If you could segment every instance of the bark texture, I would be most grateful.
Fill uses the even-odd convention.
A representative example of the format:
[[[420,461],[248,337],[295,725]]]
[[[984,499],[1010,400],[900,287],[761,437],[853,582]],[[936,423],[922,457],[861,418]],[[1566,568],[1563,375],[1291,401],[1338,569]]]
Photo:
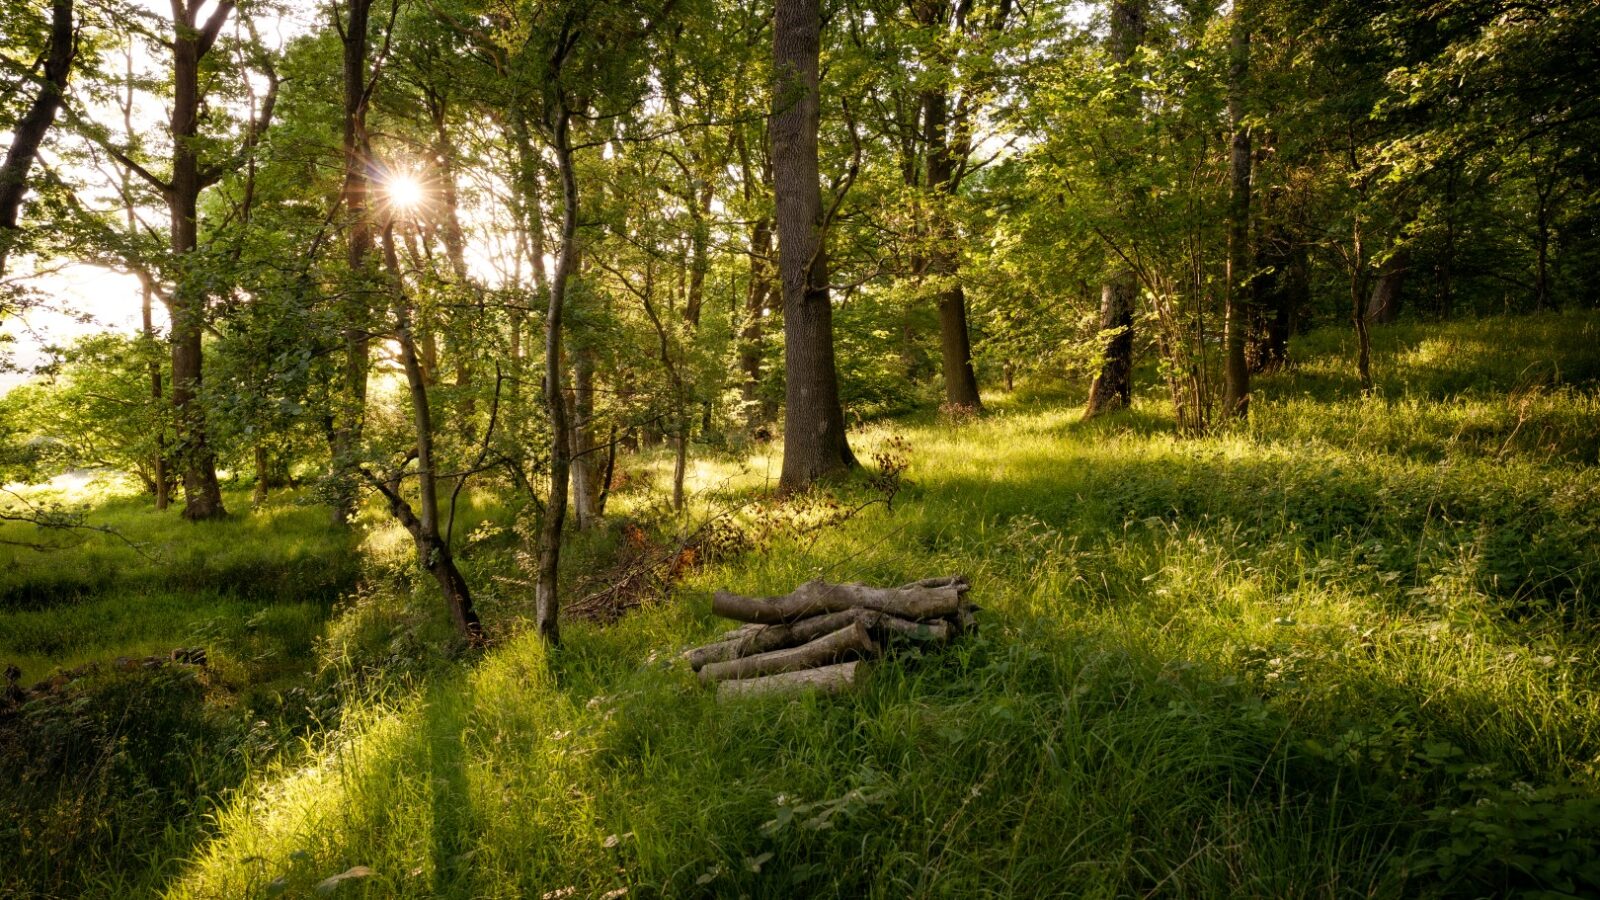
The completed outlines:
[[[719,701],[757,696],[782,696],[808,693],[835,694],[849,688],[856,682],[861,665],[857,660],[813,669],[789,672],[757,678],[725,681],[718,684],[717,695]]]
[[[778,0],[775,12],[774,41],[774,89],[770,126],[775,182],[776,229],[779,242],[779,269],[784,311],[786,394],[783,465],[779,489],[787,493],[805,489],[822,477],[857,465],[848,444],[838,387],[818,163],[819,91],[818,83],[821,24],[819,0]]]
[[[831,584],[813,579],[783,597],[748,597],[725,591],[716,591],[711,608],[715,614],[740,621],[764,624],[785,624],[811,616],[859,608],[878,611],[909,620],[940,618],[957,613],[961,606],[961,595],[968,589],[965,580],[953,580],[922,582],[899,588],[881,588],[858,584]]]
[[[879,650],[867,629],[860,621],[851,621],[845,626],[799,646],[711,663],[698,670],[702,685],[721,681],[756,677],[818,667],[844,661],[851,658],[867,658]]]
[[[1410,251],[1402,246],[1393,252],[1381,266],[1373,283],[1367,303],[1366,316],[1371,324],[1392,324],[1399,316],[1404,284],[1410,268]]]

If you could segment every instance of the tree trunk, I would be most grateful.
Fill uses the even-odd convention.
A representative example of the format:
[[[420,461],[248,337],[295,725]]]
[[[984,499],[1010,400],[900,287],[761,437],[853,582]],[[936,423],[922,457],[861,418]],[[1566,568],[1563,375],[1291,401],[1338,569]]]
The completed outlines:
[[[342,304],[344,357],[341,388],[336,395],[333,432],[330,446],[333,481],[333,519],[336,524],[346,524],[354,514],[357,500],[354,467],[362,438],[367,391],[373,275],[370,260],[373,243],[370,204],[369,162],[371,155],[365,120],[367,105],[367,43],[372,0],[347,0],[343,38],[343,102],[342,143],[344,175],[342,198],[347,217],[346,260],[350,285]]]
[[[173,104],[170,123],[173,144],[172,175],[166,198],[170,216],[170,247],[180,266],[179,282],[168,302],[171,321],[173,400],[177,432],[176,458],[181,472],[185,495],[184,517],[193,521],[225,517],[213,452],[208,441],[202,393],[203,357],[202,339],[208,292],[199,279],[183,269],[195,263],[194,252],[198,246],[197,198],[204,187],[196,143],[201,97],[198,68],[235,4],[226,1],[217,5],[203,28],[196,27],[197,2],[187,6],[182,0],[172,0],[175,17],[173,39]]]
[[[438,583],[456,628],[471,646],[483,644],[482,626],[474,608],[469,588],[454,561],[448,544],[440,534],[437,479],[433,440],[434,432],[427,388],[412,327],[411,308],[395,250],[391,224],[384,232],[383,251],[394,297],[395,338],[399,348],[411,403],[420,510],[416,514],[402,498],[398,473],[392,480],[390,489],[384,492],[392,512],[413,537],[419,563]]]
[[[150,284],[146,282],[142,285],[141,304],[142,335],[152,353],[148,366],[150,394],[155,409],[160,409],[164,399],[161,362],[153,354],[156,338],[153,320],[152,291]],[[155,447],[151,462],[154,485],[154,506],[157,511],[164,511],[170,505],[171,477],[167,470],[167,447],[164,421],[158,420],[156,424]]]
[[[545,329],[546,369],[543,388],[547,411],[551,421],[550,490],[539,535],[536,586],[536,626],[542,638],[552,646],[559,645],[559,553],[567,505],[572,452],[562,393],[561,373],[563,313],[567,286],[575,265],[578,192],[570,134],[571,111],[567,108],[565,95],[558,98],[553,131],[556,156],[562,188],[561,248],[550,284]]]
[[[1244,120],[1246,82],[1249,72],[1250,36],[1250,0],[1235,0],[1232,20],[1228,110],[1231,130],[1229,225],[1223,414],[1227,418],[1243,418],[1248,414],[1249,392],[1249,371],[1245,352],[1250,324],[1250,281],[1247,277],[1251,256],[1249,246],[1252,162],[1250,131]]]
[[[587,347],[577,347],[572,354],[573,380],[571,418],[573,457],[571,469],[571,487],[575,524],[582,531],[599,523],[601,514],[598,503],[601,487],[600,481],[602,462],[596,455],[599,448],[595,440],[594,423],[595,392],[594,385],[594,351]]]
[[[770,315],[773,287],[770,259],[772,251],[772,228],[770,219],[762,217],[752,226],[751,239],[750,281],[744,310],[745,320],[740,334],[739,365],[743,378],[741,388],[747,424],[753,428],[770,420],[773,411],[760,398],[765,317]]]
[[[1410,251],[1402,246],[1393,252],[1380,268],[1371,290],[1366,307],[1366,320],[1372,324],[1391,324],[1397,319],[1400,309],[1403,286],[1410,267]]]
[[[1120,261],[1101,289],[1100,329],[1105,341],[1099,369],[1091,384],[1083,418],[1090,418],[1130,406],[1135,339],[1133,326],[1139,286],[1136,274]],[[1112,5],[1108,51],[1114,64],[1124,71],[1133,65],[1147,29],[1147,0],[1117,0]],[[1125,115],[1141,116],[1140,100],[1141,91],[1131,89],[1122,110]]]
[[[972,362],[965,293],[959,279],[959,256],[954,225],[950,220],[948,206],[957,191],[956,170],[948,136],[948,98],[942,89],[923,93],[925,160],[925,188],[931,195],[927,206],[933,219],[928,230],[932,243],[927,256],[927,270],[936,280],[940,327],[941,365],[947,405],[978,411],[982,406]]]
[[[1370,396],[1374,388],[1370,364],[1370,335],[1365,307],[1366,263],[1360,219],[1358,214],[1352,224],[1352,252],[1350,282],[1351,313],[1358,340],[1357,370],[1362,396]]]
[[[1131,406],[1132,359],[1133,353],[1133,319],[1138,288],[1138,281],[1132,272],[1123,270],[1103,284],[1100,314],[1100,331],[1108,336],[1100,369],[1091,384],[1084,414],[1085,419]]]
[[[787,493],[806,489],[819,478],[857,465],[847,440],[834,355],[831,306],[818,163],[819,92],[818,75],[821,32],[820,0],[777,0],[774,30],[774,91],[770,123],[775,179],[776,220],[785,326],[786,403],[783,465],[779,489]]]
[[[73,0],[53,0],[50,39],[44,67],[44,80],[34,101],[15,127],[4,162],[0,164],[0,275],[4,274],[8,254],[18,232],[21,205],[28,188],[28,173],[63,101],[76,48],[73,26]]]

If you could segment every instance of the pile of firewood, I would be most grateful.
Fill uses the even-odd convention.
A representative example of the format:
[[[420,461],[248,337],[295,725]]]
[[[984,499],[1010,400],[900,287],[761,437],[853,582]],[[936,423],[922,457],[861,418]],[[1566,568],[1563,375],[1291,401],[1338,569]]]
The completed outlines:
[[[812,690],[833,693],[854,684],[860,662],[880,657],[889,649],[910,644],[939,645],[975,628],[974,606],[963,597],[970,588],[964,575],[920,580],[897,588],[878,588],[857,583],[831,584],[816,579],[781,597],[755,598],[718,590],[711,606],[716,615],[746,623],[713,643],[686,651],[683,655],[705,685],[716,684],[719,698]]]

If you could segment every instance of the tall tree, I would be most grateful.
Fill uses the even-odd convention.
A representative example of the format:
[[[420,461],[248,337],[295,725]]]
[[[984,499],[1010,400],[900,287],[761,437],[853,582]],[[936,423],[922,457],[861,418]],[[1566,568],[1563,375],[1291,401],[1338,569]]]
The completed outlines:
[[[350,468],[361,439],[368,380],[372,274],[369,259],[374,245],[368,207],[370,186],[371,148],[366,122],[372,87],[367,65],[370,15],[373,0],[348,0],[342,20],[336,6],[333,21],[341,39],[343,87],[342,143],[344,171],[341,199],[347,215],[346,260],[350,282],[341,311],[344,349],[343,376],[334,411],[334,426],[330,441],[334,481],[333,518],[338,523],[346,523],[354,513],[357,496]]]
[[[1230,61],[1228,81],[1228,118],[1232,133],[1229,164],[1228,245],[1223,416],[1243,418],[1247,414],[1249,398],[1249,373],[1245,353],[1246,341],[1251,322],[1250,312],[1251,284],[1247,276],[1251,258],[1249,242],[1252,162],[1250,128],[1244,115],[1250,56],[1251,0],[1235,0],[1230,27]]]
[[[63,101],[70,73],[77,49],[73,26],[73,0],[53,0],[49,40],[42,79],[36,97],[13,131],[11,143],[0,169],[0,275],[4,274],[7,257],[18,232],[18,222],[22,201],[28,189],[28,175],[44,139]]]
[[[1089,418],[1130,405],[1134,346],[1134,315],[1139,285],[1135,272],[1119,259],[1112,274],[1102,285],[1099,319],[1100,332],[1105,338],[1100,368],[1091,384],[1084,414]],[[1129,74],[1146,31],[1147,0],[1114,0],[1110,13],[1109,53],[1112,62],[1125,76]],[[1127,86],[1125,100],[1121,107],[1124,115],[1140,115],[1140,90]]]
[[[172,171],[165,192],[170,217],[170,248],[180,269],[195,264],[194,253],[198,246],[198,200],[203,189],[224,174],[225,168],[202,168],[198,144],[202,101],[201,62],[214,46],[223,25],[236,5],[232,0],[219,1],[202,26],[198,20],[201,0],[171,0],[174,21],[170,45],[173,55],[173,89],[170,131],[172,142]],[[207,437],[205,410],[201,393],[203,374],[202,338],[209,292],[201,279],[183,271],[168,303],[171,320],[172,398],[176,414],[177,442],[175,453],[182,476],[185,495],[184,517],[195,521],[226,516],[216,472],[216,459]]]
[[[790,492],[804,490],[822,476],[857,465],[847,440],[835,364],[832,315],[818,157],[818,132],[820,116],[819,71],[821,20],[819,0],[776,0],[774,24],[774,81],[770,125],[775,188],[775,218],[779,247],[779,274],[784,307],[786,393],[784,458],[779,490]]]

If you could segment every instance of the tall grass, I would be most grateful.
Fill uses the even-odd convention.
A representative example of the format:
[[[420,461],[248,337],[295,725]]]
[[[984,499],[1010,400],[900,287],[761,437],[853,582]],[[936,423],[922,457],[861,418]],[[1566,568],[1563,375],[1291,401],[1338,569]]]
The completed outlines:
[[[372,872],[335,890],[362,896],[629,897],[1391,896],[1600,891],[1600,697],[1593,618],[1600,548],[1591,418],[1600,359],[1593,316],[1553,316],[1379,332],[1380,397],[1354,399],[1340,335],[1314,335],[1296,347],[1302,368],[1264,381],[1251,425],[1201,440],[1173,439],[1154,400],[1102,423],[1080,424],[1075,408],[991,400],[992,415],[958,427],[928,417],[856,433],[863,450],[899,433],[914,447],[909,486],[891,511],[875,505],[843,525],[698,570],[666,600],[606,627],[574,622],[559,653],[514,634],[479,661],[354,704],[338,729],[310,737],[304,754],[258,773],[216,821],[217,836],[172,873],[172,897],[308,895],[323,878],[363,865]],[[840,698],[717,705],[673,656],[719,630],[706,601],[715,586],[776,593],[812,576],[890,583],[952,571],[968,572],[985,613],[978,637],[940,653],[877,667],[861,690]],[[760,489],[772,460],[703,461],[694,486],[723,499]],[[1556,363],[1538,386],[1536,439],[1513,398],[1531,389],[1519,352]],[[868,499],[865,487],[842,485],[847,502]],[[496,598],[504,617],[521,599]]]

